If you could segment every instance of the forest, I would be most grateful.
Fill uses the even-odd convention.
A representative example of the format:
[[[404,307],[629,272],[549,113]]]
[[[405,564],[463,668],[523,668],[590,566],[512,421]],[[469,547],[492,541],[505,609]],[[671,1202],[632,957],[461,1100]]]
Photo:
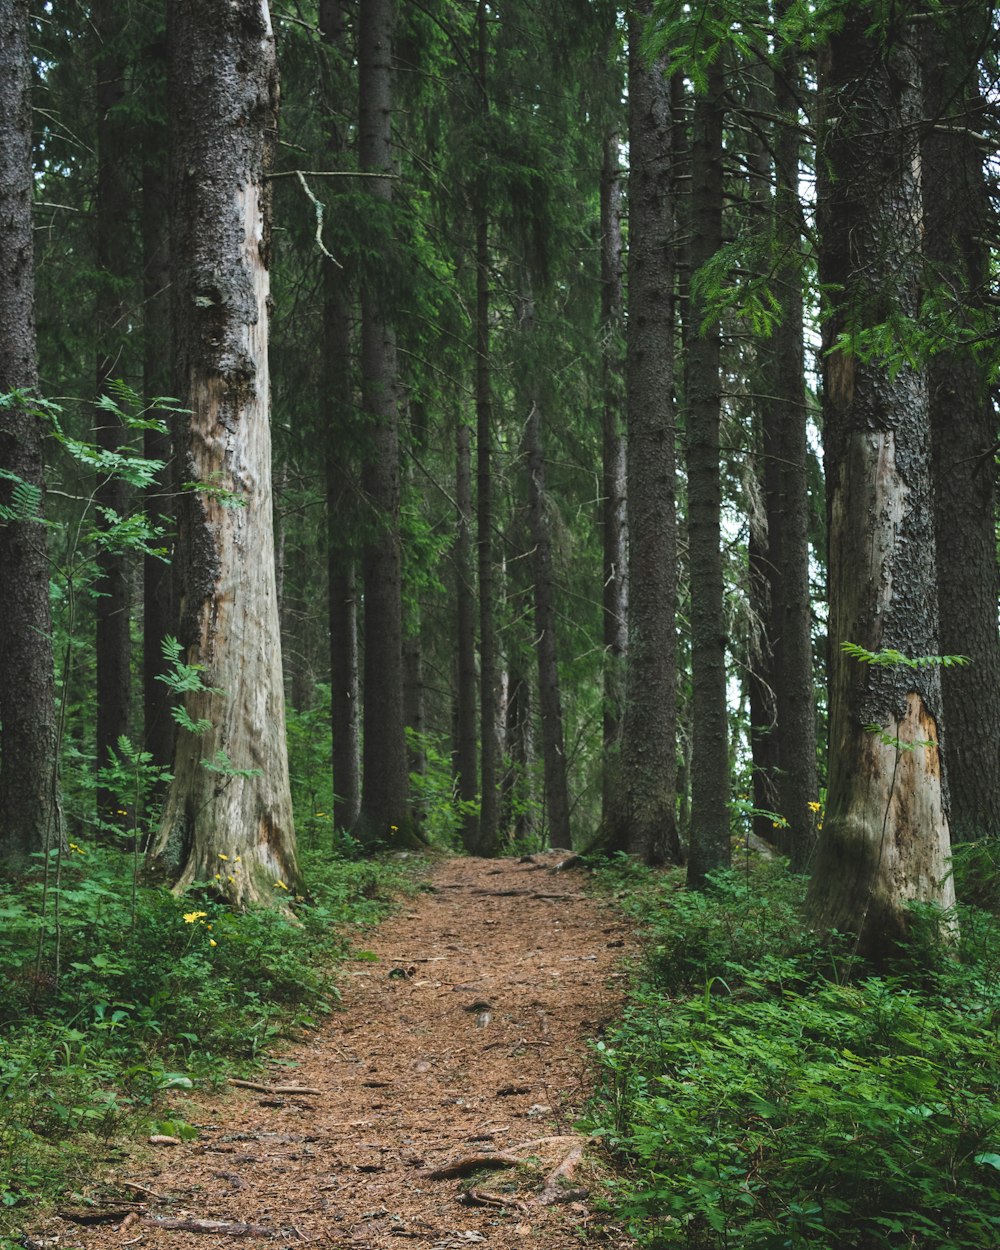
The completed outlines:
[[[170,1091],[214,1080],[222,1062],[258,1063],[271,1043],[335,1005],[334,967],[431,855],[498,858],[571,848],[644,936],[642,973],[618,1031],[599,1044],[591,1129],[635,1181],[618,1203],[632,1235],[651,1246],[990,1247],[1000,1244],[1000,1068],[995,1057],[1000,1009],[1000,659],[997,473],[998,31],[985,0],[632,0],[38,0],[0,0],[0,973],[0,1204],[14,1213],[63,1191],[67,1157],[85,1158],[90,1137],[157,1122]]]

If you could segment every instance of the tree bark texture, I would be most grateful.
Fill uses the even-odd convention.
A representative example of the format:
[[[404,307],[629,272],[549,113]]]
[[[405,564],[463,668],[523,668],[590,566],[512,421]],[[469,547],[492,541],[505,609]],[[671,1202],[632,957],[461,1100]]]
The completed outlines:
[[[970,348],[956,345],[933,354],[928,362],[941,651],[970,657],[971,665],[944,669],[942,678],[947,747],[944,757],[950,801],[952,839],[971,840],[1000,833],[1000,635],[996,624],[1000,586],[996,550],[996,418],[989,390],[989,365]],[[924,116],[927,122],[922,148],[926,285],[953,302],[952,326],[961,331],[983,309],[989,281],[989,239],[997,234],[984,177],[984,154],[978,136],[988,128],[978,80],[981,49],[992,33],[984,9],[954,0],[923,30]]]
[[[820,929],[854,933],[861,953],[880,961],[908,931],[907,904],[915,900],[951,907],[955,897],[948,869],[949,835],[941,765],[941,688],[938,668],[872,667],[844,654],[840,645],[849,641],[874,652],[893,648],[912,658],[938,653],[937,595],[929,454],[930,428],[926,378],[909,364],[893,372],[883,360],[856,350],[857,335],[874,326],[916,314],[919,288],[921,212],[917,128],[921,113],[920,68],[911,27],[869,28],[870,15],[849,11],[843,30],[832,37],[821,58],[822,129],[819,168],[820,279],[832,296],[824,327],[824,417],[829,526],[830,631],[830,758],[827,809],[808,896],[810,920]]]
[[[0,856],[11,866],[52,845],[57,835],[54,685],[48,569],[44,529],[35,519],[0,521],[0,582],[5,596],[0,624]],[[32,143],[30,91],[29,8],[19,0],[0,0],[0,222],[4,231],[0,255],[0,395],[17,390],[31,393],[37,386],[32,219]],[[29,405],[19,401],[0,410],[0,468],[39,491],[43,490],[42,427]],[[11,506],[14,482],[0,479],[0,503]]]
[[[404,726],[402,652],[402,592],[399,518],[400,510],[399,399],[395,332],[389,320],[384,274],[374,274],[362,285],[361,302],[362,409],[366,420],[366,444],[362,469],[362,489],[368,513],[362,563],[365,604],[363,708],[364,721],[362,803],[358,828],[363,840],[386,840],[408,827],[408,776]],[[392,78],[393,0],[361,0],[359,27],[359,163],[362,171],[385,176],[364,179],[368,193],[379,205],[388,206],[392,197]]]
[[[615,130],[604,136],[600,197],[601,247],[601,302],[603,402],[602,421],[602,506],[601,510],[603,573],[602,619],[603,625],[603,718],[602,825],[608,829],[616,804],[621,727],[624,713],[628,609],[626,500],[626,444],[623,428],[624,395],[621,171],[619,154],[620,138]]]
[[[332,763],[335,827],[352,829],[359,818],[361,801],[360,704],[355,535],[358,530],[357,503],[359,492],[349,447],[355,419],[351,341],[351,275],[326,261],[324,266],[322,420],[327,436],[325,467],[328,540],[328,608],[330,647]],[[347,84],[350,49],[346,46],[344,17],[340,0],[325,0],[320,6],[320,29],[338,68],[333,81]],[[330,136],[330,154],[334,163],[345,158],[349,144],[346,125],[334,124]],[[329,101],[336,116],[345,106],[339,94]]]
[[[298,884],[286,748],[280,637],[275,580],[269,427],[268,315],[271,207],[265,177],[276,132],[278,90],[274,40],[266,0],[206,3],[176,0],[169,10],[170,105],[174,144],[173,318],[180,398],[191,411],[179,448],[184,480],[198,484],[183,497],[180,532],[182,578],[181,635],[187,663],[199,665],[206,689],[185,695],[189,717],[210,723],[205,734],[179,731],[172,782],[154,852],[182,888],[195,880],[214,881],[233,904],[272,903]]]
[[[676,746],[676,603],[675,436],[673,388],[674,235],[672,169],[672,121],[669,88],[660,66],[645,63],[639,45],[649,5],[637,3],[629,14],[629,313],[627,333],[626,402],[628,443],[627,516],[629,539],[629,649],[626,674],[626,698],[621,747],[620,802],[609,846],[626,849],[651,864],[681,860],[675,816]]]
[[[97,332],[96,395],[110,395],[109,384],[124,372],[130,272],[130,189],[126,172],[130,143],[122,110],[125,87],[125,59],[122,46],[121,7],[112,0],[97,0],[91,18],[98,45],[96,71],[97,143],[96,222],[96,328]],[[97,549],[96,616],[96,762],[98,770],[114,762],[119,738],[130,734],[131,681],[130,594],[129,561],[127,553]],[[94,492],[100,527],[107,529],[115,522],[105,517],[104,509],[123,519],[129,507],[129,488],[121,477],[100,475]],[[115,413],[96,408],[96,443],[104,452],[119,452],[126,436],[122,422]],[[123,797],[97,786],[98,818],[110,825],[129,824]]]
[[[708,318],[706,299],[696,294],[699,271],[722,246],[724,74],[718,61],[710,67],[705,92],[695,99],[692,134],[691,235],[689,250],[692,286],[690,315],[685,340],[685,400],[687,428],[688,524],[691,595],[692,743],[691,786],[691,831],[687,878],[689,886],[702,888],[708,872],[730,864],[729,762],[725,616],[721,545],[721,481],[720,458],[721,397],[721,331],[716,316]]]

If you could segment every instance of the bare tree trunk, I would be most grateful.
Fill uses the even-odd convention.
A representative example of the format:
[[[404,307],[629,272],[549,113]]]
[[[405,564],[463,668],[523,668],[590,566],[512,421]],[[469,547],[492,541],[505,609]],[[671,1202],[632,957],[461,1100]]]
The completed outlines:
[[[479,594],[480,736],[480,809],[477,854],[494,855],[499,843],[499,772],[497,707],[497,665],[493,567],[492,418],[490,356],[489,208],[485,186],[476,187],[476,273],[477,277],[476,336],[477,536]],[[477,15],[477,76],[484,122],[490,117],[487,78],[488,51],[487,2],[479,0]]]
[[[18,400],[0,411],[0,468],[37,492],[37,507],[22,519],[0,520],[0,584],[4,589],[4,603],[0,618],[0,856],[10,867],[24,863],[30,854],[47,849],[57,838],[54,687],[48,566],[44,531],[38,520],[44,486],[41,425],[27,403]],[[0,394],[34,391],[37,386],[32,220],[31,73],[28,5],[21,0],[0,0],[0,216],[4,233],[0,265]],[[0,506],[13,506],[15,481],[0,479]]]
[[[324,351],[321,413],[327,439],[325,463],[328,553],[328,606],[330,645],[332,759],[335,827],[352,829],[359,818],[361,801],[359,652],[358,643],[355,534],[358,528],[357,502],[358,491],[344,436],[353,426],[353,369],[351,353],[351,275],[327,262],[324,272],[324,300],[323,321]],[[346,45],[344,16],[340,0],[321,0],[320,25],[323,39],[332,49],[338,63],[338,83],[349,75],[350,50]],[[346,126],[335,125],[329,139],[332,160],[344,157],[350,145]],[[337,97],[331,101],[335,109],[344,108],[345,101]]]
[[[689,251],[692,283],[691,310],[685,344],[686,365],[685,378],[687,421],[688,513],[691,593],[691,644],[693,720],[691,831],[687,885],[701,889],[709,871],[730,865],[728,714],[726,695],[726,636],[721,548],[720,432],[721,419],[720,326],[714,317],[702,328],[707,312],[704,298],[696,294],[698,272],[722,246],[723,175],[722,162],[724,72],[718,60],[708,69],[706,91],[695,100],[692,147],[692,231]]]
[[[601,292],[603,411],[602,420],[602,502],[604,702],[603,719],[602,826],[607,830],[616,807],[621,729],[625,702],[625,669],[628,603],[626,500],[626,444],[622,428],[624,360],[622,350],[623,318],[621,200],[619,135],[612,130],[604,139],[600,199],[601,227]]]
[[[916,314],[920,284],[921,206],[917,133],[921,110],[920,70],[912,27],[870,28],[871,15],[849,9],[843,30],[832,36],[822,55],[820,84],[824,110],[820,154],[820,277],[833,302],[824,330],[824,419],[829,521],[831,681],[829,798],[807,902],[813,925],[857,935],[860,952],[876,960],[886,957],[909,928],[908,904],[914,900],[951,907],[955,897],[948,865],[950,846],[939,746],[942,691],[937,667],[863,665],[840,649],[849,642],[875,653],[893,649],[913,659],[938,652],[937,595],[929,456],[930,426],[926,380],[921,370],[857,352],[855,342],[871,328]]]
[[[238,0],[226,5],[177,0],[169,8],[168,36],[174,180],[173,319],[181,400],[191,411],[180,446],[184,479],[201,487],[185,496],[181,519],[180,556],[184,586],[181,633],[187,663],[200,666],[205,689],[187,694],[183,703],[190,720],[208,722],[204,734],[179,730],[172,784],[153,854],[176,876],[178,890],[195,881],[216,881],[220,892],[235,904],[274,903],[299,884],[287,762],[280,640],[275,581],[269,427],[268,317],[271,204],[265,175],[276,133],[278,88],[274,40],[266,0]]]
[[[125,61],[121,48],[120,8],[110,0],[99,0],[93,5],[92,22],[99,45],[96,68],[97,140],[96,227],[97,306],[96,315],[98,346],[96,365],[96,395],[109,395],[109,383],[124,372],[125,325],[127,318],[126,286],[129,278],[130,192],[126,175],[129,141],[120,107],[124,96]],[[130,586],[127,554],[99,549],[97,556],[99,576],[96,585],[96,763],[99,770],[114,761],[120,736],[129,736],[131,693]],[[110,528],[104,509],[121,519],[127,514],[129,490],[121,476],[99,476],[95,496],[100,526]],[[96,409],[96,443],[103,451],[118,452],[126,436],[120,419],[110,411]],[[99,786],[97,790],[98,817],[108,825],[130,825],[122,806],[125,799]]]
[[[395,332],[389,321],[383,274],[374,274],[363,285],[361,295],[362,406],[367,419],[367,441],[362,470],[362,487],[368,512],[365,521],[367,533],[362,560],[365,609],[363,706],[364,712],[362,805],[357,829],[365,841],[404,836],[409,823],[407,758],[404,729],[402,652],[402,596],[399,520],[400,498],[399,403]],[[359,34],[359,161],[362,171],[383,176],[364,179],[369,196],[383,205],[392,200],[392,52],[394,0],[361,0]]]
[[[629,548],[630,621],[625,710],[622,732],[620,802],[608,846],[628,850],[650,864],[681,860],[676,827],[676,635],[675,431],[673,402],[674,206],[671,162],[673,133],[669,85],[659,65],[647,66],[639,47],[650,5],[638,2],[629,13],[629,308],[627,338],[626,395],[628,445],[627,508]]]
[[[166,128],[147,119],[143,132],[142,223],[143,263],[143,331],[144,337],[143,386],[146,400],[172,394],[170,300],[170,235],[167,209],[169,190],[164,168],[167,145]],[[170,714],[170,691],[160,678],[167,669],[161,652],[164,639],[177,633],[172,567],[166,562],[147,556],[143,563],[143,673],[144,747],[159,767],[168,768],[173,760],[175,724]],[[169,496],[176,485],[170,433],[148,428],[144,433],[144,453],[147,458],[161,461],[167,466],[147,493],[146,506],[153,520],[163,519],[172,531],[174,508]],[[158,55],[147,90],[165,98],[164,66]]]
[[[470,429],[459,413],[456,423],[456,475],[457,529],[454,552],[456,588],[457,674],[455,752],[455,773],[458,797],[464,804],[474,803],[477,795],[477,744],[475,628],[475,601],[472,580],[472,498]],[[476,850],[478,834],[478,819],[467,807],[463,816],[461,835],[463,845],[468,852]]]
[[[950,823],[954,841],[1000,835],[1000,637],[997,626],[997,604],[1000,593],[996,547],[996,417],[989,389],[989,364],[970,347],[945,347],[928,360],[940,617],[940,645],[943,653],[968,655],[972,664],[948,668],[941,674],[948,747],[944,757],[951,806]],[[987,11],[961,0],[951,0],[923,34],[926,130],[922,147],[925,254],[931,265],[927,283],[952,302],[951,328],[978,338],[976,319],[987,306],[990,261],[988,240],[996,231],[985,182],[980,134],[987,130],[986,105],[980,94],[977,77],[983,45],[993,35]]]

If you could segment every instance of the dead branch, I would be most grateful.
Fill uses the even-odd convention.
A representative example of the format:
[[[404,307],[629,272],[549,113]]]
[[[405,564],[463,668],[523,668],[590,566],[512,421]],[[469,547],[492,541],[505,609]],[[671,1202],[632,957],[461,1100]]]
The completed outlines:
[[[470,1187],[463,1196],[463,1200],[469,1205],[482,1206],[493,1206],[510,1209],[514,1209],[522,1213],[527,1212],[527,1205],[518,1199]]]
[[[272,1229],[261,1225],[205,1219],[145,1215],[141,1218],[143,1224],[171,1230],[238,1237],[251,1236],[274,1239],[286,1238],[292,1235],[288,1229]]]
[[[228,1084],[261,1092],[272,1095],[321,1095],[322,1091],[317,1088],[297,1085],[273,1086],[265,1083],[233,1078],[228,1078]]]

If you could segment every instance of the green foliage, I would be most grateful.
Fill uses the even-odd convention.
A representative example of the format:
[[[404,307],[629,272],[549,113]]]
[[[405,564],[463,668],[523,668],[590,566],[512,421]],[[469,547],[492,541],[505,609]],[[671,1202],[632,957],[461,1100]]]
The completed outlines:
[[[464,801],[459,798],[451,760],[446,744],[436,735],[420,734],[408,727],[407,740],[411,752],[419,752],[424,762],[424,770],[410,773],[410,790],[421,834],[431,845],[457,850],[462,848],[460,832],[468,816],[478,816],[479,802]]]
[[[292,900],[295,917],[265,909],[240,915],[229,912],[208,888],[179,900],[161,885],[139,883],[135,904],[130,862],[118,852],[72,842],[63,865],[58,916],[43,904],[44,881],[40,870],[21,882],[0,884],[0,978],[8,989],[0,1005],[0,1207],[26,1207],[65,1188],[67,1174],[117,1133],[162,1125],[170,1116],[163,1097],[169,1091],[217,1081],[235,1065],[251,1064],[270,1042],[316,1020],[336,1003],[335,964],[349,952],[353,932],[372,923],[387,910],[389,894],[405,884],[399,868],[372,862],[352,863],[304,852],[311,896]],[[59,965],[39,967],[35,957],[40,935],[48,948],[59,931]]]
[[[966,665],[971,661],[963,655],[910,657],[894,649],[888,649],[878,652],[872,652],[857,644],[844,640],[840,645],[842,651],[858,661],[872,666],[889,668],[906,667],[913,669],[920,669],[938,667],[946,668]]]
[[[597,1047],[605,1078],[593,1114],[593,1128],[630,1167],[617,1192],[625,1218],[641,1244],[659,1247],[842,1250],[995,1246],[1000,1227],[1000,1193],[995,1176],[1000,1145],[1000,1063],[996,1060],[1000,1001],[1000,942],[994,925],[978,926],[975,950],[966,945],[961,964],[938,953],[913,962],[923,968],[919,984],[904,976],[868,977],[803,931],[796,917],[801,883],[773,866],[755,866],[744,876],[720,873],[703,896],[642,880],[628,890],[632,908],[651,926],[646,973],[620,1028]]]

